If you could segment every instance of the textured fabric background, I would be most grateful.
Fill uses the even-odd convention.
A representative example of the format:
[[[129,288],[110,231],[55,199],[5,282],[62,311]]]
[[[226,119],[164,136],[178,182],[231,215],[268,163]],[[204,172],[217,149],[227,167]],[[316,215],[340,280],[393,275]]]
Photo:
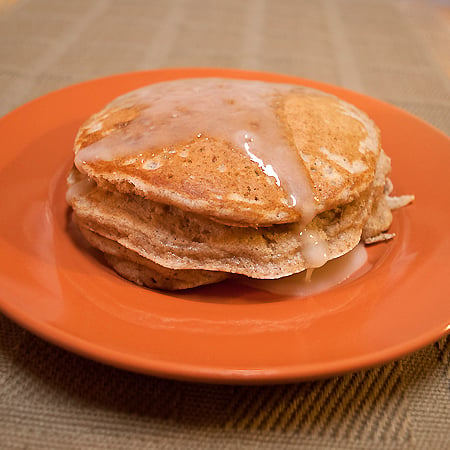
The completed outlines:
[[[72,83],[121,72],[175,66],[218,66],[281,72],[340,85],[396,104],[450,134],[450,8],[443,2],[417,2],[406,0],[247,0],[72,0],[0,0],[0,115],[37,96]],[[121,371],[77,356],[46,343],[0,315],[0,449],[79,449],[221,448],[228,449],[272,448],[405,449],[450,449],[450,338],[446,338],[408,357],[374,369],[325,380],[288,385],[258,387],[206,385],[165,380]]]

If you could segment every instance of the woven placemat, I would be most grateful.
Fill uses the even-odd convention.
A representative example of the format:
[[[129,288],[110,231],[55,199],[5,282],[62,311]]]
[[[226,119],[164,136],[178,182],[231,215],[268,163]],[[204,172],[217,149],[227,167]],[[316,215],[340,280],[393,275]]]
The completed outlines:
[[[450,134],[450,93],[447,55],[449,32],[442,4],[432,8],[428,2],[373,0],[248,0],[169,0],[162,2],[139,0],[81,0],[69,2],[56,0],[10,0],[0,3],[0,115],[39,95],[73,83],[116,73],[164,67],[215,66],[279,72],[339,85],[391,102],[423,118],[445,132]],[[45,342],[0,315],[0,447],[8,449],[39,448],[71,449],[80,448],[187,448],[340,448],[344,449],[379,448],[450,448],[450,338],[446,338],[405,358],[373,369],[319,381],[277,386],[227,386],[198,384],[160,379],[119,370],[77,356]]]
[[[5,318],[0,318],[0,431],[4,448],[137,448],[305,448],[337,448],[350,449],[373,448],[448,448],[450,415],[450,338],[444,339],[403,359],[372,369],[329,379],[295,384],[268,386],[232,386],[199,384],[162,379],[123,371],[88,360],[53,346],[30,334]]]

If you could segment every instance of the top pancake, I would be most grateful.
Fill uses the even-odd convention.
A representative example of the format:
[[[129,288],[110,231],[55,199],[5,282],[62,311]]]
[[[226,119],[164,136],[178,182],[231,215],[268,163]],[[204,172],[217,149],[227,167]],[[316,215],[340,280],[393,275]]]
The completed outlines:
[[[317,214],[357,199],[372,183],[381,149],[378,129],[366,115],[353,106],[331,95],[301,86],[228,79],[203,78],[178,80],[150,85],[119,97],[89,119],[80,129],[75,142],[75,163],[78,169],[103,188],[136,194],[145,198],[209,217],[222,223],[244,226],[259,226],[295,222],[309,223]]]

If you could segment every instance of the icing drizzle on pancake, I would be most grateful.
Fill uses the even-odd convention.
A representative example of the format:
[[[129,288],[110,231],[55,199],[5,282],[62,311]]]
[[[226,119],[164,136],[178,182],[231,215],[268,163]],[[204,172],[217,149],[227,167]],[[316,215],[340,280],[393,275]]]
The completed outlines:
[[[279,116],[283,96],[293,90],[299,90],[318,92],[304,87],[255,81],[207,78],[203,79],[185,79],[154,84],[123,95],[112,102],[99,116],[101,120],[106,120],[108,113],[118,109],[125,110],[135,107],[140,111],[130,120],[78,151],[75,158],[75,164],[82,173],[85,164],[144,155],[153,149],[168,147],[190,141],[194,137],[204,136],[227,141],[235,148],[243,151],[266,175],[274,178],[277,185],[287,193],[286,201],[289,206],[299,211],[305,224],[311,221],[317,213],[317,201],[314,197],[311,182],[299,153],[287,135]],[[93,128],[92,133],[100,131]]]
[[[317,269],[311,274],[306,271],[279,279],[273,280],[266,280],[246,278],[240,279],[241,283],[251,287],[278,295],[306,297],[311,296],[330,289],[338,285],[349,278],[359,270],[367,263],[368,259],[367,251],[361,242],[353,249],[347,253],[333,260],[329,261],[323,266]]]
[[[327,262],[329,258],[328,253],[328,246],[326,242],[320,235],[317,231],[309,230],[305,229],[299,235],[300,239],[301,247],[302,254],[309,269],[310,268],[317,268],[323,266]]]

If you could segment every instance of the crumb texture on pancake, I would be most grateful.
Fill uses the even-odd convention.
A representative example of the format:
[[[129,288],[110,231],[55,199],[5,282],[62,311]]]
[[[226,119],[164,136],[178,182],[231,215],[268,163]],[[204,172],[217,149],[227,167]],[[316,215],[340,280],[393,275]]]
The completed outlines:
[[[79,226],[82,234],[91,245],[104,253],[106,259],[110,266],[125,278],[139,285],[154,288],[174,290],[186,289],[208,284],[216,283],[225,279],[229,276],[228,273],[199,270],[176,270],[167,268],[157,264],[148,259],[143,257],[117,242],[104,237],[93,232],[83,226]]]

